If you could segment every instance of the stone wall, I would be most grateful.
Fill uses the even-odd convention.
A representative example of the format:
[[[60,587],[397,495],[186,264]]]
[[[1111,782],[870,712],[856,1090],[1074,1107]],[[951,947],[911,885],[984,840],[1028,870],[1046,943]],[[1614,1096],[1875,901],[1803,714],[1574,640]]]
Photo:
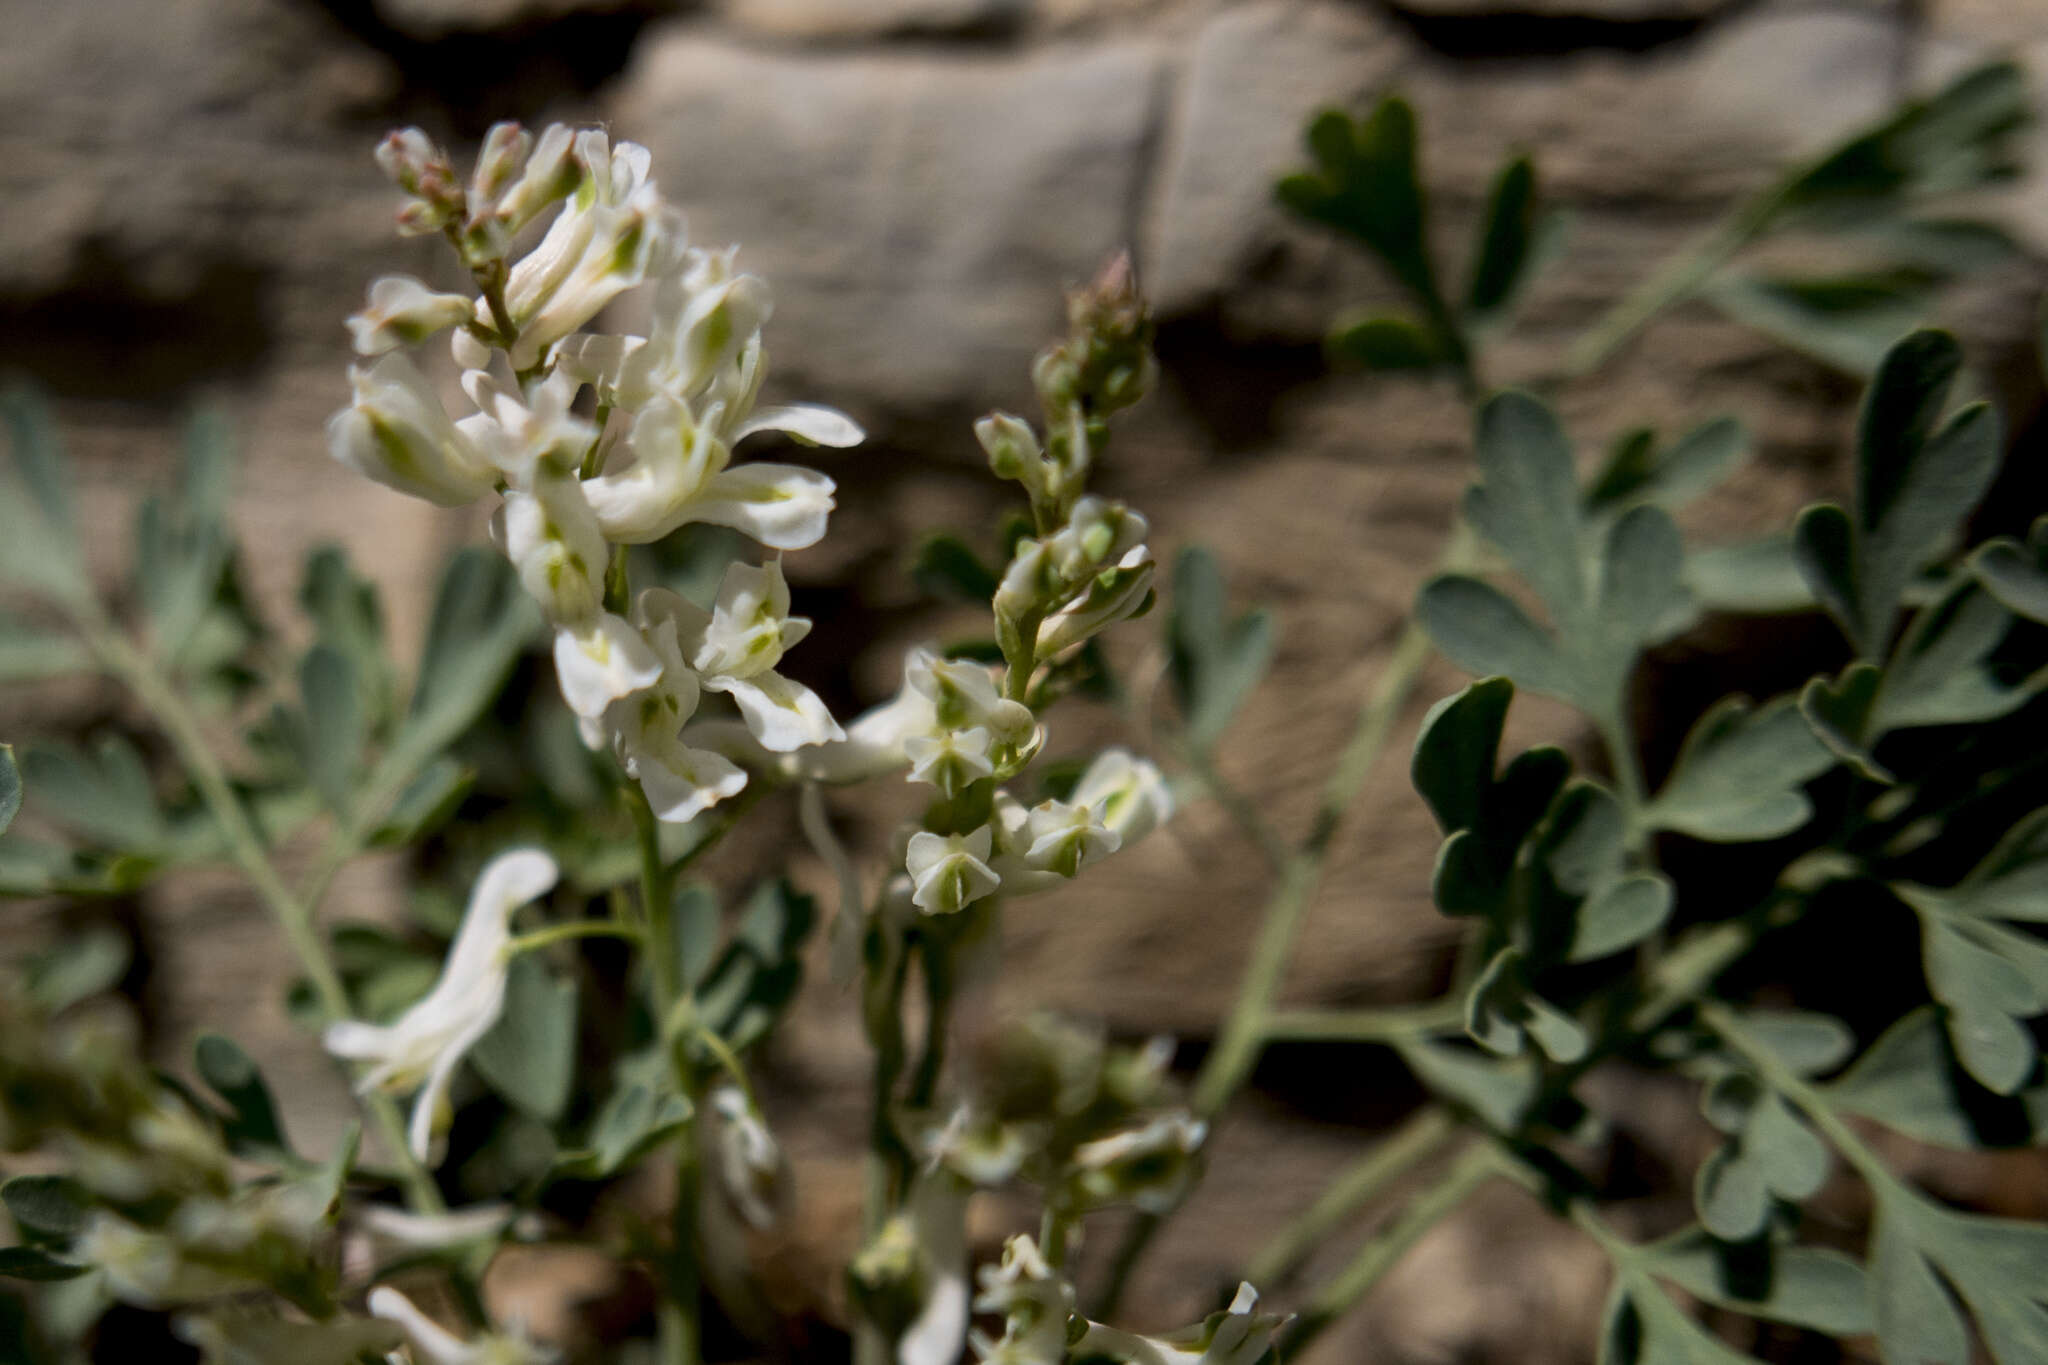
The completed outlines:
[[[240,502],[261,593],[282,603],[307,543],[339,538],[383,581],[399,638],[415,636],[433,563],[479,524],[386,494],[329,464],[319,425],[345,395],[343,319],[373,274],[403,268],[454,285],[431,246],[390,238],[391,198],[367,152],[385,126],[415,121],[466,146],[493,119],[598,119],[653,148],[657,175],[701,241],[734,240],[777,290],[769,340],[779,392],[843,405],[875,434],[866,448],[807,456],[842,482],[842,507],[827,543],[788,562],[800,598],[834,607],[821,641],[890,640],[859,657],[799,651],[814,676],[849,670],[863,699],[890,690],[900,644],[947,624],[914,597],[902,561],[917,531],[941,521],[984,526],[996,503],[966,423],[987,407],[1024,405],[1027,361],[1060,319],[1059,289],[1128,243],[1161,309],[1162,391],[1119,443],[1109,483],[1150,515],[1163,556],[1195,540],[1218,548],[1244,594],[1277,608],[1283,635],[1274,680],[1247,708],[1222,761],[1283,829],[1296,829],[1466,481],[1465,416],[1450,392],[1327,372],[1318,341],[1334,310],[1386,294],[1357,256],[1280,218],[1268,195],[1310,109],[1401,87],[1421,110],[1427,180],[1444,242],[1465,240],[1489,175],[1508,147],[1536,148],[1548,192],[1573,212],[1567,258],[1531,295],[1493,381],[1551,379],[1560,342],[1772,169],[1885,107],[1899,88],[2000,46],[2028,49],[2048,74],[2048,15],[2032,0],[1923,0],[1910,24],[1878,0],[826,0],[105,0],[55,7],[5,0],[0,83],[0,367],[27,370],[57,394],[98,521],[121,527],[137,481],[165,467],[179,410],[198,392],[226,405],[248,450]],[[1220,816],[1202,808],[1097,877],[1086,899],[1032,901],[1012,913],[1003,1009],[1037,1001],[1103,1018],[1123,1036],[1170,1029],[1198,1048],[1224,1009],[1253,929],[1264,878]],[[1563,388],[1560,403],[1586,448],[1639,420],[1670,428],[1733,411],[1757,434],[1756,466],[1698,517],[1724,534],[1776,523],[1833,478],[1854,388],[1700,309],[1683,309],[1602,374]],[[1598,1257],[1505,1193],[1431,1235],[1364,1312],[1318,1344],[1316,1361],[1585,1360],[1602,1283]],[[1344,1053],[1285,1053],[1218,1137],[1210,1182],[1139,1286],[1137,1309],[1153,1325],[1198,1315],[1235,1265],[1407,1098],[1394,1074]],[[1288,990],[1296,1003],[1378,1003],[1426,993],[1442,973],[1448,933],[1426,897],[1435,834],[1397,762],[1384,763],[1339,841]],[[141,907],[141,934],[159,955],[152,1001],[171,1040],[211,1024],[247,1032],[286,1088],[321,1085],[324,1067],[273,1004],[285,965],[255,907],[214,876],[178,885]],[[819,983],[774,1062],[771,1112],[806,1177],[795,1239],[777,1253],[792,1294],[821,1294],[850,1237],[860,1054],[850,1003]],[[2018,350],[2034,286],[2010,280],[1959,302],[1957,320],[1993,359]],[[9,701],[14,729],[89,721],[116,700],[75,689]],[[2035,177],[1996,205],[2031,246],[2048,251],[2048,185]],[[379,913],[394,874],[372,866],[345,886],[350,913]],[[1558,712],[1526,706],[1520,732],[1581,742]],[[1076,712],[1057,741],[1108,732],[1108,719]],[[882,818],[847,803],[841,814],[874,836]],[[125,536],[95,542],[110,572]],[[1457,685],[1440,667],[1425,694]]]

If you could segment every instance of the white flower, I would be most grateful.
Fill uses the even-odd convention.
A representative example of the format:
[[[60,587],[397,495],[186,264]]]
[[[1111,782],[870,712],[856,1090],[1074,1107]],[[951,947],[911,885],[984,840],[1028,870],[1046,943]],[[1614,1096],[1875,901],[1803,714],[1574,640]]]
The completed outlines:
[[[923,1304],[897,1341],[897,1365],[958,1365],[968,1324],[970,1304],[969,1267],[966,1232],[967,1187],[947,1170],[934,1166],[916,1177],[906,1200],[913,1240],[923,1262]]]
[[[1289,1320],[1285,1316],[1256,1313],[1259,1296],[1249,1283],[1241,1283],[1228,1311],[1210,1315],[1204,1322],[1164,1337],[1142,1336],[1090,1321],[1084,1335],[1070,1348],[1074,1358],[1100,1358],[1137,1365],[1255,1365],[1272,1347],[1274,1337]]]
[[[1123,504],[1087,494],[1076,502],[1065,526],[1046,541],[1046,549],[1059,573],[1072,581],[1115,556],[1122,556],[1143,543],[1149,529],[1145,518]]]
[[[1166,1114],[1140,1127],[1076,1146],[1071,1158],[1079,1191],[1088,1199],[1101,1204],[1127,1200],[1145,1212],[1164,1213],[1177,1205],[1194,1175],[1194,1159],[1207,1138],[1207,1124],[1184,1113]]]
[[[596,615],[579,624],[557,628],[553,651],[559,685],[566,703],[577,717],[591,721],[603,715],[612,704],[662,680],[662,665],[640,632],[622,618],[608,612]]]
[[[781,1150],[759,1114],[737,1087],[726,1083],[713,1092],[711,1105],[721,1120],[718,1132],[719,1170],[722,1187],[747,1225],[765,1231],[776,1222],[776,1204],[783,1173]]]
[[[466,1343],[426,1316],[401,1292],[388,1286],[378,1286],[369,1296],[368,1307],[374,1317],[395,1323],[404,1333],[415,1365],[542,1365],[556,1358],[554,1353],[519,1337],[491,1334]]]
[[[542,474],[528,490],[509,489],[491,528],[526,589],[551,622],[559,626],[584,624],[601,612],[609,549],[577,481],[566,474]]]
[[[684,610],[701,615],[694,606],[667,589],[646,589],[635,605],[635,620],[640,637],[657,662],[657,675],[640,690],[613,703],[602,716],[626,772],[638,781],[656,817],[680,824],[744,788],[748,778],[740,768],[717,752],[692,747],[681,740],[681,729],[697,709],[701,690],[698,675],[684,660],[678,640],[678,615]]]
[[[467,296],[435,291],[411,276],[393,275],[379,278],[370,287],[364,310],[346,320],[354,350],[360,355],[371,356],[418,343],[434,333],[469,320],[473,304]]]
[[[338,1021],[328,1026],[323,1041],[328,1051],[343,1058],[370,1063],[358,1089],[417,1090],[408,1135],[413,1156],[428,1161],[437,1108],[443,1104],[456,1067],[466,1053],[494,1024],[502,1007],[509,966],[510,919],[515,910],[550,891],[559,876],[555,862],[538,849],[520,849],[498,855],[482,870],[440,977],[430,992],[391,1024],[376,1025],[354,1020]]]
[[[328,449],[335,459],[396,490],[445,506],[459,506],[473,501],[496,487],[497,475],[483,455],[447,415],[423,373],[401,352],[390,352],[367,367],[351,366],[348,374],[355,393],[352,405],[334,414],[327,425]]]
[[[983,726],[1001,743],[1020,744],[1029,739],[1036,725],[1031,710],[1022,703],[1000,697],[987,666],[967,660],[943,660],[927,649],[913,650],[905,672],[909,683],[932,703],[937,725],[949,729]]]
[[[575,131],[565,124],[549,125],[524,161],[519,179],[505,189],[491,209],[505,234],[515,234],[552,204],[574,192],[581,181],[583,171],[574,154]]]
[[[966,835],[942,835],[923,830],[910,837],[906,854],[906,868],[914,883],[913,903],[928,914],[951,914],[998,889],[1001,880],[988,864],[992,846],[992,832],[986,825]]]
[[[540,363],[550,345],[580,328],[618,294],[637,285],[680,253],[683,230],[680,215],[662,201],[648,177],[651,156],[644,147],[626,141],[611,149],[603,132],[586,129],[574,138],[574,155],[582,175],[571,199],[534,250],[513,268],[506,283],[505,302],[520,335],[509,356],[514,369],[523,371]]]
[[[581,336],[569,339],[562,348],[561,363],[595,385],[606,402],[637,410],[659,395],[690,403],[706,392],[715,377],[733,368],[770,316],[773,302],[766,282],[756,275],[733,273],[734,248],[715,252],[692,248],[685,252],[679,267],[656,280],[649,336]]]
[[[1137,758],[1122,748],[1104,750],[1090,765],[1068,797],[1070,805],[1089,808],[1100,823],[1117,836],[1119,848],[1134,844],[1171,817],[1175,805],[1162,771],[1148,760]]]
[[[530,386],[525,396],[508,391],[481,368],[466,371],[462,386],[479,410],[456,425],[514,488],[528,489],[547,476],[573,476],[600,433],[594,424],[570,412],[579,386],[574,378],[558,370],[542,382]]]
[[[1048,1265],[1030,1235],[1018,1234],[1007,1240],[999,1267],[984,1266],[977,1272],[981,1290],[972,1303],[977,1312],[1000,1314],[1006,1319],[1003,1338],[993,1342],[977,1331],[969,1335],[977,1355],[985,1365],[1063,1365],[1067,1357],[1067,1327],[1076,1302],[1073,1288]]]
[[[943,795],[950,798],[977,780],[992,776],[994,769],[990,756],[992,737],[986,727],[977,726],[962,730],[947,731],[937,735],[912,738],[905,742],[905,751],[912,762],[910,780],[930,783],[938,787]]]
[[[1027,814],[1018,841],[1023,864],[1035,871],[1047,872],[1069,879],[1077,875],[1080,869],[1118,850],[1122,837],[1104,824],[1096,810],[1087,804],[1048,800],[1032,808]]]
[[[672,593],[655,600],[675,623],[677,641],[683,660],[700,675],[705,688],[732,696],[751,732],[767,750],[782,752],[846,737],[814,691],[774,671],[785,651],[809,633],[810,621],[789,616],[790,594],[777,559],[760,566],[732,564],[726,570],[710,614]]]

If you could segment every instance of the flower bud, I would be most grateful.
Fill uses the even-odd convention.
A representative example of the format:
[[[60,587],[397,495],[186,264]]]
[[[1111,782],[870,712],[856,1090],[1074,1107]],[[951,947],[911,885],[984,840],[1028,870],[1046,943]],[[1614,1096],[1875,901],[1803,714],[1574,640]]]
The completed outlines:
[[[967,729],[948,731],[936,736],[912,738],[905,743],[905,750],[912,763],[910,780],[934,784],[947,799],[954,797],[975,781],[992,776],[994,769],[990,758],[991,736],[987,728],[976,726]]]
[[[926,649],[913,652],[907,670],[907,681],[933,703],[937,724],[948,730],[984,725],[996,741],[1013,745],[1028,740],[1036,724],[1028,706],[999,696],[987,667],[968,660],[941,660]]]
[[[584,179],[584,169],[574,156],[575,134],[568,125],[553,124],[544,131],[525,162],[519,179],[503,191],[495,206],[495,214],[508,233],[516,233],[551,205],[575,192]]]
[[[1171,817],[1175,804],[1164,777],[1156,765],[1117,747],[1102,752],[1090,765],[1068,797],[1071,805],[1087,807],[1106,828],[1116,834],[1121,848],[1131,846]]]
[[[354,349],[358,355],[375,356],[402,346],[415,345],[436,332],[463,323],[472,315],[473,303],[467,296],[435,291],[411,276],[395,275],[378,278],[370,287],[364,310],[346,320]]]
[[[1155,566],[1145,546],[1137,546],[1128,551],[1116,565],[1099,573],[1078,598],[1044,620],[1038,632],[1037,649],[1041,656],[1049,656],[1083,642],[1115,622],[1139,614],[1149,601]]]
[[[418,128],[412,127],[390,133],[378,147],[374,156],[386,174],[413,198],[400,209],[399,228],[402,235],[421,235],[439,231],[464,215],[464,197],[447,154]]]
[[[1147,520],[1123,503],[1089,495],[1077,500],[1066,526],[1049,539],[1047,547],[1057,573],[1070,582],[1077,581],[1113,557],[1120,556],[1143,542],[1149,530]]]
[[[1175,1207],[1196,1173],[1196,1158],[1207,1136],[1206,1124],[1186,1114],[1168,1114],[1139,1128],[1082,1144],[1073,1151],[1074,1183],[1084,1202],[1094,1206],[1127,1201],[1148,1213],[1163,1213]]]
[[[504,121],[493,124],[486,135],[473,170],[469,194],[469,205],[472,215],[480,216],[493,211],[500,196],[522,169],[533,143],[532,137],[515,122]]]
[[[990,468],[997,477],[1019,481],[1035,499],[1044,496],[1047,490],[1043,454],[1035,433],[1025,421],[1006,413],[995,412],[975,422],[974,431],[987,455]]]

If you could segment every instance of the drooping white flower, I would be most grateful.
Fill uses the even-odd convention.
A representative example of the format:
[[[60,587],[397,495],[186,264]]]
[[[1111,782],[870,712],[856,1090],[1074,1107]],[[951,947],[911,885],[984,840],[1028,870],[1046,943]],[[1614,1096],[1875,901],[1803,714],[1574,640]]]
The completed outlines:
[[[993,836],[989,827],[983,826],[966,835],[942,835],[924,830],[910,836],[906,854],[906,868],[914,884],[913,903],[928,914],[952,914],[998,889],[1001,880],[989,866]]]
[[[682,740],[682,728],[698,708],[701,686],[697,674],[684,659],[678,639],[678,615],[685,609],[701,615],[694,606],[667,589],[646,589],[635,605],[634,621],[640,637],[657,663],[656,676],[637,691],[610,705],[602,718],[626,772],[637,780],[658,820],[682,823],[744,788],[748,777],[737,765],[715,751],[693,747]]]
[[[815,692],[775,671],[785,651],[809,633],[809,619],[789,617],[790,595],[778,559],[759,566],[733,564],[726,569],[713,608],[709,614],[675,593],[652,599],[674,624],[682,659],[701,676],[703,688],[731,695],[751,732],[765,748],[778,753],[846,737]]]
[[[374,1317],[394,1323],[403,1331],[415,1365],[547,1365],[558,1358],[555,1353],[518,1336],[487,1334],[467,1343],[433,1321],[396,1288],[381,1285],[369,1295],[368,1308]]]
[[[718,1144],[720,1185],[744,1221],[757,1230],[766,1230],[776,1223],[776,1203],[783,1174],[782,1152],[762,1118],[738,1087],[729,1084],[718,1087],[711,1096],[712,1106],[719,1117]]]
[[[441,1249],[496,1237],[507,1229],[519,1215],[518,1209],[506,1203],[490,1202],[432,1214],[422,1213],[388,1204],[369,1204],[362,1206],[359,1216],[362,1227],[371,1237],[393,1251],[412,1252]]]
[[[969,1263],[966,1230],[968,1187],[949,1171],[935,1165],[917,1175],[906,1198],[910,1229],[924,1269],[922,1306],[897,1340],[897,1365],[958,1365],[970,1317]]]
[[[359,1082],[359,1090],[417,1091],[407,1137],[415,1158],[428,1161],[436,1115],[462,1056],[494,1025],[502,1008],[509,966],[510,919],[514,911],[550,891],[559,874],[554,859],[538,849],[517,849],[495,857],[481,872],[441,975],[430,992],[392,1023],[379,1025],[352,1019],[329,1024],[322,1042],[336,1056],[370,1064]]]
[[[1164,776],[1156,765],[1121,748],[1111,748],[1096,756],[1069,796],[1069,804],[1090,809],[1098,821],[1117,836],[1121,848],[1135,843],[1172,817],[1175,804]]]
[[[358,355],[373,356],[404,346],[415,345],[439,331],[466,322],[471,316],[473,301],[464,295],[434,291],[417,279],[403,274],[380,277],[370,286],[364,310],[346,320],[353,347]]]
[[[609,549],[575,477],[566,474],[542,473],[527,490],[509,489],[491,528],[527,591],[541,607],[550,622],[559,626],[583,624],[601,612]]]
[[[368,477],[404,493],[449,507],[470,503],[496,487],[497,475],[485,457],[449,418],[424,374],[402,352],[392,351],[367,366],[350,366],[349,377],[355,393],[351,405],[332,415],[326,428],[330,455]]]
[[[1256,1312],[1259,1296],[1249,1283],[1241,1283],[1229,1308],[1193,1326],[1161,1337],[1144,1336],[1090,1321],[1084,1335],[1070,1348],[1074,1358],[1100,1358],[1132,1365],[1255,1365],[1272,1347],[1273,1339],[1289,1320],[1287,1316]]]

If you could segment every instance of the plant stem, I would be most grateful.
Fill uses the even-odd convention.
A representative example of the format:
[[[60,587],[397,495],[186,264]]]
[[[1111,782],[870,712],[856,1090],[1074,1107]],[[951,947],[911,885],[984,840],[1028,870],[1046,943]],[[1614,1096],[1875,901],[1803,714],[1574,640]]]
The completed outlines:
[[[152,661],[139,652],[106,621],[80,617],[81,632],[108,672],[120,680],[159,721],[226,841],[229,854],[265,902],[300,967],[312,985],[323,1023],[345,1018],[353,1013],[345,989],[315,926],[309,904],[293,894],[271,859],[264,842],[207,739],[197,716]],[[446,1210],[432,1177],[411,1153],[404,1122],[390,1096],[375,1091],[358,1095],[359,1104],[397,1162],[410,1206],[420,1213],[438,1213]]]
[[[1244,1277],[1256,1286],[1269,1288],[1286,1280],[1313,1250],[1351,1214],[1409,1168],[1435,1151],[1456,1125],[1448,1111],[1432,1103],[1420,1109],[1391,1134],[1333,1180],[1308,1208],[1294,1218],[1251,1259]]]
[[[1310,1342],[1364,1297],[1420,1237],[1488,1180],[1504,1173],[1492,1143],[1482,1140],[1469,1144],[1433,1184],[1416,1197],[1394,1221],[1368,1241],[1345,1269],[1318,1290],[1278,1343],[1282,1360],[1295,1358]]]
[[[535,951],[563,941],[588,937],[614,937],[638,942],[644,939],[643,933],[635,926],[610,920],[587,920],[553,925],[513,938],[507,948],[508,954],[515,955]]]
[[[1747,1030],[1733,1010],[1720,1002],[1709,1001],[1700,1006],[1700,1019],[1758,1071],[1759,1075],[1771,1089],[1797,1105],[1866,1181],[1878,1190],[1902,1188],[1901,1182],[1837,1113],[1820,1092],[1789,1068],[1764,1043]]]
[[[1381,1009],[1277,1010],[1267,1014],[1263,1035],[1266,1041],[1347,1042],[1382,1042],[1455,1029],[1462,1025],[1463,1007],[1460,998],[1451,995],[1439,1000]]]
[[[1211,797],[1229,814],[1245,835],[1258,849],[1274,872],[1283,872],[1292,855],[1292,850],[1265,819],[1254,802],[1225,778],[1215,766],[1212,752],[1189,745],[1185,747],[1183,757],[1188,767]]]

